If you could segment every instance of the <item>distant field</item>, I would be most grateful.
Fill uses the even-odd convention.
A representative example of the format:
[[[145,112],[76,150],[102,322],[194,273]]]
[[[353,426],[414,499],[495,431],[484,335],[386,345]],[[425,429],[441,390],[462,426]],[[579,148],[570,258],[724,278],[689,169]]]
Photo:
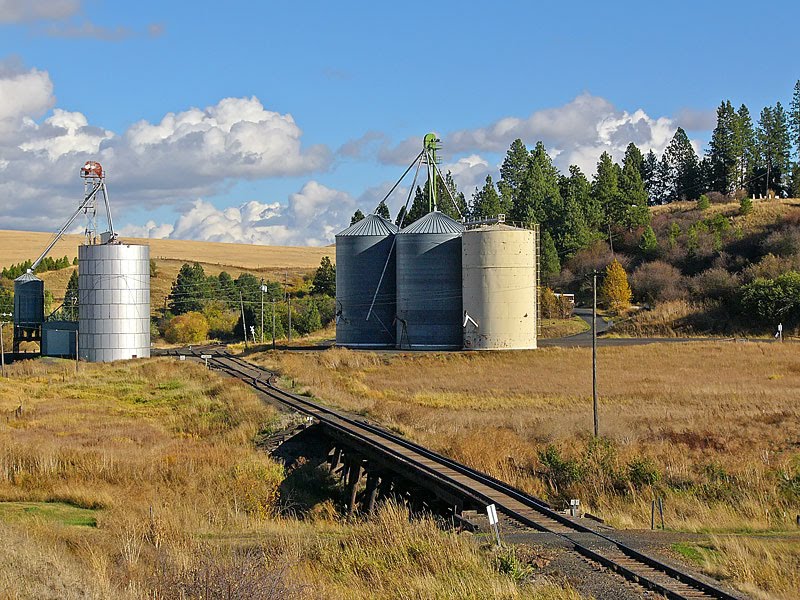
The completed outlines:
[[[150,246],[151,257],[157,262],[158,274],[151,281],[151,308],[154,315],[162,307],[180,268],[186,262],[197,262],[202,265],[207,275],[217,275],[222,271],[227,271],[234,279],[244,272],[249,272],[273,281],[282,281],[287,273],[290,281],[301,277],[319,266],[322,257],[327,256],[335,262],[335,247],[308,247],[268,246],[175,240],[164,240],[129,238],[121,238],[126,242],[146,244]],[[52,238],[52,234],[46,233],[0,230],[0,268],[28,260],[35,260]],[[53,295],[57,306],[62,301],[68,280],[75,267],[38,274],[45,282],[46,287]],[[55,258],[66,256],[72,259],[77,255],[77,246],[83,242],[83,237],[78,235],[63,236],[49,255]]]
[[[151,257],[161,260],[194,261],[222,266],[233,266],[248,270],[277,269],[285,268],[294,269],[308,269],[318,266],[322,256],[330,256],[331,260],[335,260],[335,247],[308,247],[268,246],[175,240],[122,238],[125,242],[147,244],[151,249]],[[34,261],[52,238],[52,233],[0,230],[0,266],[6,266],[29,259]],[[63,237],[50,253],[52,257],[67,256],[71,259],[77,256],[77,246],[84,240],[82,235],[68,235]]]

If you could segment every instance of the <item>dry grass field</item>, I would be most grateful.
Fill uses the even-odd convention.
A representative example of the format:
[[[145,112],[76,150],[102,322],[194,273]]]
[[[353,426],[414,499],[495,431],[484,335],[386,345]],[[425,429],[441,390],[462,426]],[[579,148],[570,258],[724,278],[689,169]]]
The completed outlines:
[[[622,528],[649,528],[651,499],[664,497],[667,528],[728,536],[714,569],[726,568],[741,586],[761,589],[763,597],[789,598],[798,593],[797,580],[768,569],[737,569],[725,562],[747,554],[758,565],[785,559],[784,549],[764,538],[762,546],[735,548],[739,534],[778,533],[796,549],[800,543],[794,518],[800,513],[800,348],[797,344],[693,343],[601,348],[599,354],[600,442],[591,437],[591,349],[550,348],[529,352],[410,354],[381,354],[335,349],[323,352],[252,355],[251,359],[278,370],[315,395],[335,405],[370,416],[420,442],[561,505],[569,498],[580,498],[585,508]]]
[[[503,598],[578,599],[572,589],[532,576],[524,564],[508,571],[509,561],[471,538],[441,531],[432,520],[411,521],[404,510],[387,504],[373,521],[341,520],[325,505],[302,521],[284,512],[280,491],[285,469],[256,449],[253,438],[274,426],[276,415],[243,384],[224,379],[196,364],[155,359],[106,365],[81,365],[77,375],[71,362],[52,360],[18,362],[8,368],[8,378],[0,378],[0,535],[5,543],[0,569],[0,599],[106,599],[228,598],[233,599]]]
[[[335,259],[334,247],[298,247],[268,246],[175,240],[122,238],[122,242],[145,244],[150,246],[151,257],[158,260],[173,260],[183,262],[198,262],[227,267],[236,267],[249,270],[276,269],[308,269],[317,267],[322,257],[327,255]],[[6,266],[29,259],[34,260],[52,239],[52,233],[0,230],[0,265]],[[54,257],[67,256],[71,259],[77,255],[77,246],[85,239],[80,235],[68,235],[63,237],[49,254]]]

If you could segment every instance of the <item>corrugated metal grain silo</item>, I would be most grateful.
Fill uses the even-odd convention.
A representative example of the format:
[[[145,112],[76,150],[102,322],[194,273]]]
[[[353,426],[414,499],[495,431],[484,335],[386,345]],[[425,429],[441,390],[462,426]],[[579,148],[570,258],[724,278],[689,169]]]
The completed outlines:
[[[424,349],[454,349],[462,347],[462,297],[461,236],[464,230],[463,225],[440,212],[434,210],[398,233],[396,242],[397,252],[397,346],[401,348]]]
[[[394,224],[378,215],[372,214],[336,235],[336,344],[353,347],[395,347],[395,336],[393,323],[396,307],[395,260],[394,239],[398,229]]]
[[[30,341],[41,341],[41,329],[44,318],[44,282],[33,274],[29,272],[20,276],[14,280],[14,351],[18,353],[20,343]]]
[[[149,246],[121,244],[79,245],[78,259],[79,285],[79,358],[94,362],[104,362],[150,356],[150,295]]]
[[[502,224],[496,224],[468,230],[462,236],[463,297],[464,348],[480,350],[499,349],[533,349],[537,347],[537,288],[536,231],[513,227]]]

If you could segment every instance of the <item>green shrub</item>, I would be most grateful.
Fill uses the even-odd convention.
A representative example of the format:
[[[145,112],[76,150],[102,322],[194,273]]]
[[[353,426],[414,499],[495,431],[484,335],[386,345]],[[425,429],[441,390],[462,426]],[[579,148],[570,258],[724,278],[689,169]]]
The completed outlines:
[[[774,279],[757,278],[752,282],[741,287],[739,297],[741,309],[744,315],[757,321],[764,325],[773,325],[779,322],[791,325],[800,321],[800,272],[789,271],[780,275]]]
[[[739,211],[741,215],[746,215],[751,213],[753,209],[753,204],[751,199],[747,197],[743,197],[740,201],[740,209]]]
[[[697,208],[702,211],[708,209],[710,206],[710,200],[706,194],[702,194],[699,198],[697,202]]]
[[[538,458],[543,468],[543,476],[549,483],[551,487],[562,492],[565,487],[578,482],[583,478],[583,469],[576,459],[562,458],[559,449],[552,445],[548,445],[544,450],[538,452]]]
[[[636,457],[627,464],[628,477],[630,482],[634,488],[639,489],[656,484],[660,480],[661,475],[654,462],[649,457]]]

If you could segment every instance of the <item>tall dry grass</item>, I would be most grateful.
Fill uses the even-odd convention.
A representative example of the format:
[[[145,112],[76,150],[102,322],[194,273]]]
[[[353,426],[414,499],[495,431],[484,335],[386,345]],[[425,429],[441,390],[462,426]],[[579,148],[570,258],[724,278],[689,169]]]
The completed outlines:
[[[277,353],[256,358],[332,404],[370,415],[410,437],[558,503],[573,493],[593,510],[626,527],[649,527],[650,500],[656,495],[667,498],[667,523],[674,528],[696,530],[772,530],[793,527],[800,486],[795,440],[800,439],[800,410],[795,399],[800,396],[800,365],[795,344],[703,343],[600,348],[599,357],[600,426],[604,444],[593,443],[591,433],[591,350],[551,348],[530,352],[417,354],[379,354],[336,349],[320,353]],[[557,450],[557,459],[541,459],[549,445]]]
[[[522,579],[499,568],[492,554],[479,549],[473,541],[440,531],[432,521],[410,522],[408,514],[396,507],[385,507],[376,521],[367,523],[341,521],[323,506],[304,522],[282,515],[278,496],[284,469],[256,450],[253,438],[274,426],[275,414],[243,384],[223,378],[196,364],[159,359],[100,365],[82,364],[76,376],[72,362],[47,360],[21,362],[9,367],[9,378],[0,378],[0,501],[63,502],[94,511],[97,526],[75,526],[43,516],[18,516],[3,522],[0,510],[0,533],[6,545],[0,567],[0,599],[59,598],[181,599],[218,597],[235,599],[504,597],[577,598],[572,590],[525,573]]]
[[[663,497],[668,529],[702,532],[738,532],[793,531],[800,508],[800,404],[800,365],[795,344],[697,342],[623,347],[603,347],[599,351],[600,440],[591,436],[591,349],[548,348],[530,352],[383,354],[336,349],[312,353],[274,353],[255,356],[255,360],[278,370],[300,388],[342,408],[368,415],[424,444],[564,507],[568,498],[580,498],[586,511],[601,515],[618,528],[649,528],[651,501]],[[796,577],[774,568],[781,555],[721,545],[726,577],[747,591],[759,590],[763,597],[789,597],[798,591]]]

